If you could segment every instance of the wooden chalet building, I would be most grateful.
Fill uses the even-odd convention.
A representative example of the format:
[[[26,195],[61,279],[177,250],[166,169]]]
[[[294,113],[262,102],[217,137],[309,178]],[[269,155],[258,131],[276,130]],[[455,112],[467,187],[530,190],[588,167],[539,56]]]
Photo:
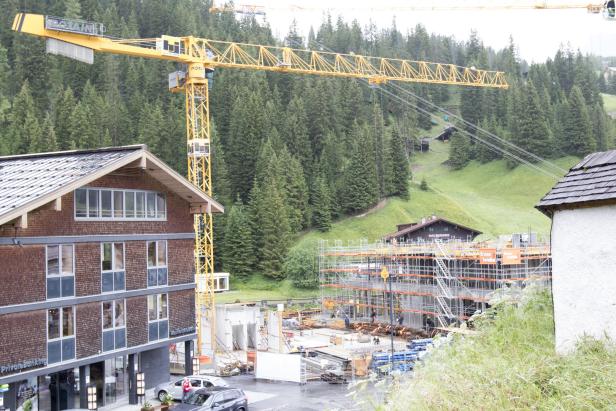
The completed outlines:
[[[140,145],[124,147],[0,157],[0,385],[9,384],[4,396],[4,406],[14,411],[28,398],[34,406],[32,410],[51,411],[87,407],[86,388],[87,383],[96,385],[99,407],[128,402],[136,405],[136,372],[144,372],[147,388],[169,379],[169,348],[171,344],[184,344],[188,355],[196,338],[193,216],[190,211],[210,207],[215,212],[222,212],[224,208]],[[192,363],[188,357],[187,372],[191,372]]]
[[[388,235],[384,236],[383,240],[388,243],[395,242],[399,243],[420,242],[432,242],[436,240],[448,241],[453,240],[471,241],[476,237],[482,233],[479,231],[450,221],[433,215],[432,217],[423,218],[420,222],[401,224],[397,225],[397,231]]]

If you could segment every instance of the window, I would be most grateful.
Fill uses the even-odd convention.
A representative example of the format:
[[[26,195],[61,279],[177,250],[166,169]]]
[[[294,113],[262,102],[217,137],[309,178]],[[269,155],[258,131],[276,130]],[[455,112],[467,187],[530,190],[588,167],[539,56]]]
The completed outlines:
[[[101,288],[102,292],[109,292],[125,289],[124,247],[124,243],[101,243]]]
[[[74,296],[74,246],[72,245],[51,245],[46,247],[46,255],[47,299],[60,298]]]
[[[59,308],[53,308],[48,310],[47,321],[47,355],[49,364],[70,360],[75,358],[75,324],[74,307],[63,307]]]
[[[147,265],[148,287],[167,285],[167,240],[162,240],[160,241],[153,241],[147,242]]]
[[[119,220],[162,220],[166,219],[166,199],[165,194],[151,191],[122,190],[91,188],[80,188],[75,191],[75,218],[86,219]]]
[[[103,302],[102,305],[103,330],[102,347],[103,351],[109,351],[126,347],[126,325],[125,300],[114,300]]]
[[[122,191],[113,191],[113,216],[116,218],[123,218],[124,216],[124,192]]]
[[[149,341],[153,341],[168,338],[168,313],[167,294],[157,294],[153,295],[148,295],[147,299],[148,307],[148,329]]]

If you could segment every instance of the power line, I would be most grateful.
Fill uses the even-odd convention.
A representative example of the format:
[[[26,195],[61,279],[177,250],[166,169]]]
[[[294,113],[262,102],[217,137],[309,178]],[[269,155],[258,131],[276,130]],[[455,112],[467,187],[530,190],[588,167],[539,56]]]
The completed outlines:
[[[541,173],[557,180],[561,178],[561,175],[567,172],[557,165],[518,146],[488,131],[483,129],[476,125],[425,99],[396,84],[389,84],[394,88],[417,99],[446,114],[457,119],[478,131],[483,133],[503,144],[546,165],[559,173],[559,175],[544,169],[504,148],[483,139],[477,135],[462,129],[458,130],[486,146],[490,151],[502,154],[520,163],[524,164]],[[378,85],[370,84],[368,79],[360,79],[371,88],[377,88],[391,97],[416,110],[426,114],[433,118],[437,117],[431,112],[422,108]],[[312,42],[322,49],[332,52],[334,51],[315,40]]]
[[[508,141],[468,121],[457,115],[452,113],[446,109],[439,106],[404,88],[397,84],[390,84],[390,86],[421,101],[442,112],[460,121],[478,131],[483,133],[505,145],[506,145],[538,161],[543,163],[558,172],[564,174],[568,171],[551,162]]]

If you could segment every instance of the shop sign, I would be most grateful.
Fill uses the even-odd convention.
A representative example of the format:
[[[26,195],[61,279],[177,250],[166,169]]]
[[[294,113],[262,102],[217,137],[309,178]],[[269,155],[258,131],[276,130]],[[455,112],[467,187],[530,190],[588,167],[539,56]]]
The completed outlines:
[[[44,358],[40,358],[38,359],[33,359],[24,361],[19,363],[0,365],[0,374],[4,374],[8,373],[19,372],[31,368],[39,367],[43,367],[47,365],[47,360]]]
[[[194,326],[190,326],[192,327],[187,327],[179,329],[171,330],[170,332],[170,336],[173,337],[188,334],[194,333],[196,330]]]

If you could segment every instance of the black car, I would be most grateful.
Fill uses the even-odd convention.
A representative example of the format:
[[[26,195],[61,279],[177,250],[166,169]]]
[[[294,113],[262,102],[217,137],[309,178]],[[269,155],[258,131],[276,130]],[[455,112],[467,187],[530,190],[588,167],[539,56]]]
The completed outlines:
[[[248,411],[248,404],[246,395],[241,389],[228,387],[212,387],[195,390],[191,392],[185,402],[173,408],[174,411]]]

